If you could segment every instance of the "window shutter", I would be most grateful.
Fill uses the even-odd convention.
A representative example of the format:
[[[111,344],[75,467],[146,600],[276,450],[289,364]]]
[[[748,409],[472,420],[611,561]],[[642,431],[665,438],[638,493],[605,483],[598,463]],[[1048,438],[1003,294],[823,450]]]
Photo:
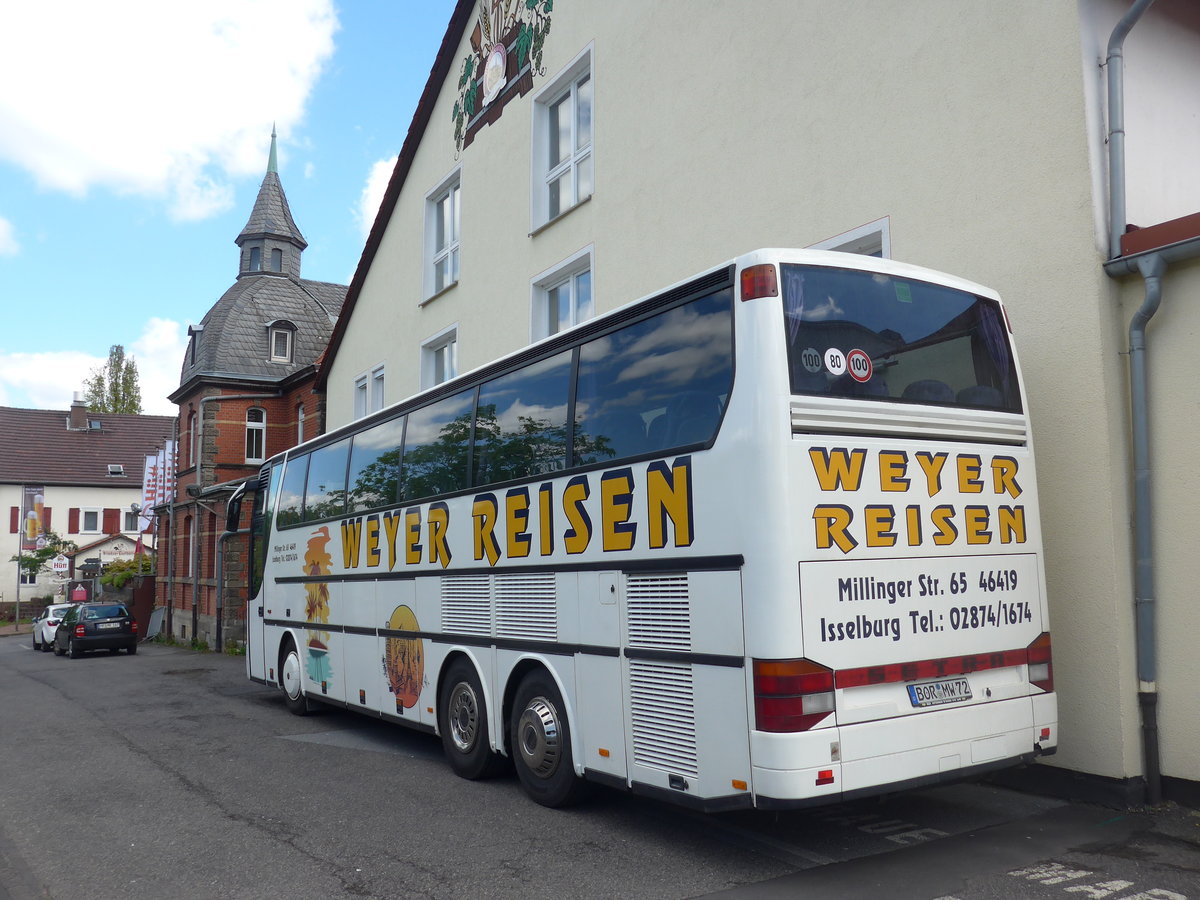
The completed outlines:
[[[107,508],[103,510],[103,524],[102,529],[104,533],[110,535],[120,532],[121,528],[120,515],[121,511],[119,509]]]
[[[79,508],[70,508],[68,515],[68,534],[79,534],[80,509]]]
[[[19,526],[20,508],[15,506],[10,508],[10,533],[14,534],[19,532]]]
[[[49,507],[43,507],[43,530],[47,532],[52,531],[51,523],[52,519],[51,515],[53,510]]]

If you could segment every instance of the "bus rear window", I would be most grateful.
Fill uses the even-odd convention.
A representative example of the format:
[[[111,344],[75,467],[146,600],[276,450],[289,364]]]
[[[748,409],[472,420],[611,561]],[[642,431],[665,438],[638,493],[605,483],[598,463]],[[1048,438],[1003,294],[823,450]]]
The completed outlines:
[[[871,400],[1022,412],[1015,366],[1000,305],[990,299],[934,284],[875,273],[843,269],[782,264],[781,277],[792,394],[861,398]]]

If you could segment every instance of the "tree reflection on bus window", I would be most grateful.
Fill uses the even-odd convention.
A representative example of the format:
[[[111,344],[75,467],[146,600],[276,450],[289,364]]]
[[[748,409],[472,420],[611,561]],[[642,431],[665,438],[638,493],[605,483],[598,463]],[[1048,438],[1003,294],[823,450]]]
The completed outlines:
[[[474,390],[469,390],[443,399],[409,414],[402,461],[400,500],[408,500],[448,493],[466,488],[468,479],[468,460],[472,421]]]
[[[348,485],[348,512],[352,513],[382,507],[394,502],[397,498],[401,444],[405,419],[401,416],[377,424],[354,436],[351,452]]]
[[[473,484],[480,485],[546,474],[564,469],[567,464],[567,407],[570,381],[571,351],[566,352],[500,377],[482,386],[476,412],[473,457]]]
[[[732,291],[725,290],[672,309],[592,341],[581,347],[576,402],[574,461],[575,465],[601,462],[710,441],[715,435],[733,381]]]

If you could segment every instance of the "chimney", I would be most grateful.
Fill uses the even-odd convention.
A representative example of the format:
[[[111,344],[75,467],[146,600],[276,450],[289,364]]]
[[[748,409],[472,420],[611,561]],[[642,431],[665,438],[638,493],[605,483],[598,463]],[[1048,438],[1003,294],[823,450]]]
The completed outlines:
[[[88,407],[82,396],[81,392],[75,392],[73,401],[70,408],[68,427],[69,430],[85,431],[89,429],[88,416]]]

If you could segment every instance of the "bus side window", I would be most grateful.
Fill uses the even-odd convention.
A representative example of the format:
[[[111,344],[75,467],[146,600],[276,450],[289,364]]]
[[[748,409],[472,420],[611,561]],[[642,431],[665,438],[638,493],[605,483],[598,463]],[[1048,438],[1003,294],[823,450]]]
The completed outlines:
[[[354,436],[350,457],[348,484],[348,512],[352,513],[389,505],[397,500],[401,446],[405,419],[401,416],[373,426],[368,430]]]
[[[443,399],[409,414],[402,459],[400,500],[408,500],[448,493],[466,488],[468,479],[467,463],[473,419],[475,391],[471,389]]]
[[[276,521],[279,528],[299,524],[302,520],[304,490],[307,474],[309,455],[305,454],[288,459],[280,491]]]
[[[344,515],[346,503],[346,470],[349,439],[344,439],[336,443],[322,447],[311,453],[305,488],[303,519],[307,521]]]
[[[572,353],[568,351],[516,371],[482,385],[476,410],[473,452],[473,485],[482,485],[535,476],[561,470],[566,466],[566,424]]]

